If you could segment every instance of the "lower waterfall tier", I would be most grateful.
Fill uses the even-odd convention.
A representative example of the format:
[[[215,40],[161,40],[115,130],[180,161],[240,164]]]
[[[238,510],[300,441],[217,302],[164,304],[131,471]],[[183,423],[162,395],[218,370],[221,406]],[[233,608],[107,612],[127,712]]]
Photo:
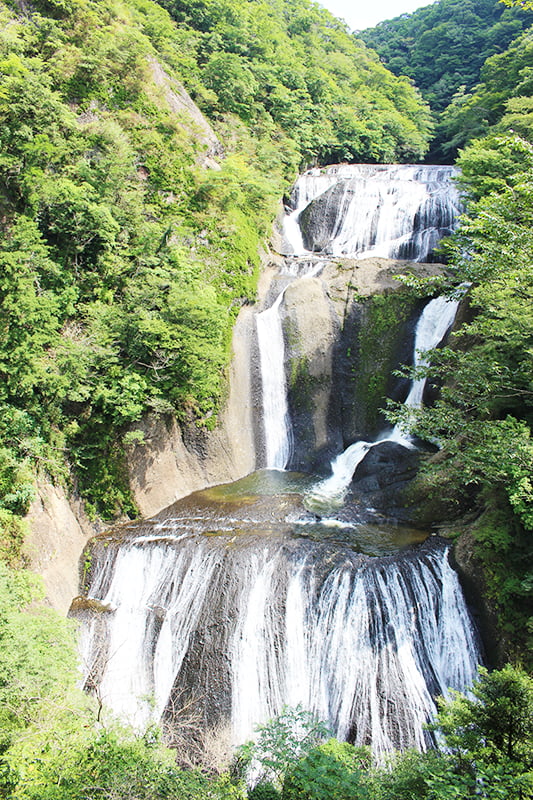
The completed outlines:
[[[477,635],[444,544],[433,537],[423,544],[405,549],[410,533],[401,528],[378,527],[347,519],[318,520],[303,509],[304,477],[263,471],[235,484],[200,492],[175,504],[150,522],[129,525],[93,542],[89,594],[75,602],[73,612],[82,622],[83,654],[87,687],[97,689],[99,698],[118,714],[140,728],[163,717],[170,727],[192,711],[202,728],[228,732],[234,745],[252,737],[254,728],[288,706],[301,705],[329,723],[337,737],[372,746],[377,755],[396,747],[427,748],[432,736],[423,728],[435,712],[434,698],[452,687],[461,690],[471,686],[480,658]],[[378,542],[374,550],[388,555],[371,556],[370,540]]]

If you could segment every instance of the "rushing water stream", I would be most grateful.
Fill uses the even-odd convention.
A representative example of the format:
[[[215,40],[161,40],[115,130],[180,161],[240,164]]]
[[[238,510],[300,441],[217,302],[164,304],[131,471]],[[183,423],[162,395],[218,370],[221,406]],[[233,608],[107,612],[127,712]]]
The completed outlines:
[[[480,659],[478,639],[456,574],[450,565],[446,543],[419,530],[401,526],[344,501],[354,470],[372,447],[385,439],[412,449],[408,435],[398,427],[372,442],[355,442],[334,461],[329,479],[283,471],[290,457],[291,434],[284,369],[284,342],[280,314],[287,282],[302,275],[318,275],[322,262],[305,255],[306,248],[317,251],[321,235],[325,252],[358,254],[412,252],[422,261],[445,228],[452,228],[457,199],[449,183],[451,168],[351,166],[310,172],[296,184],[284,234],[291,252],[302,258],[288,260],[278,292],[257,318],[267,467],[235,483],[207,489],[180,500],[147,522],[131,523],[94,540],[86,597],[75,604],[73,612],[82,620],[82,651],[87,687],[97,691],[103,702],[140,729],[153,719],[179,720],[183,708],[193,708],[201,726],[223,729],[230,725],[233,745],[252,737],[255,726],[281,711],[284,705],[301,705],[329,722],[338,737],[370,744],[378,755],[396,747],[427,748],[432,736],[423,728],[435,712],[435,696],[471,685]],[[423,365],[424,351],[439,344],[453,323],[455,304],[439,298],[426,304],[415,333],[415,364]],[[422,403],[424,381],[415,381],[405,403],[413,407]],[[310,243],[309,225],[323,213],[322,233]]]

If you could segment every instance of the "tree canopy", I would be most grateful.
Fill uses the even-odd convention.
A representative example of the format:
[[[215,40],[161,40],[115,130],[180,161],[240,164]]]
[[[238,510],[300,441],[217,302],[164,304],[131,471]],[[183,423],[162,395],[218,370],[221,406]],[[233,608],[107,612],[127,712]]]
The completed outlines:
[[[241,304],[254,300],[261,242],[269,233],[280,197],[301,164],[343,159],[372,161],[420,158],[426,150],[430,127],[428,109],[407,80],[394,77],[362,43],[354,42],[340,22],[308,0],[295,3],[237,0],[168,4],[173,16],[151,0],[105,3],[101,0],[40,0],[19,10],[0,2],[0,253],[2,305],[0,327],[1,474],[5,490],[0,505],[5,540],[16,549],[23,535],[18,521],[31,500],[31,472],[39,469],[62,481],[72,472],[90,511],[107,517],[136,513],[128,493],[121,438],[128,425],[150,410],[208,426],[214,423],[224,385],[232,323]],[[217,170],[204,167],[206,145],[194,122],[175,111],[169,96],[177,79],[183,80],[217,129],[224,155]]]
[[[441,112],[449,105],[453,96],[461,87],[468,93],[478,83],[481,69],[488,56],[503,52],[518,35],[533,22],[533,15],[524,4],[508,9],[498,0],[437,0],[437,2],[379,24],[375,27],[361,32],[360,37],[379,54],[384,64],[396,75],[407,75],[412,79],[435,111]]]

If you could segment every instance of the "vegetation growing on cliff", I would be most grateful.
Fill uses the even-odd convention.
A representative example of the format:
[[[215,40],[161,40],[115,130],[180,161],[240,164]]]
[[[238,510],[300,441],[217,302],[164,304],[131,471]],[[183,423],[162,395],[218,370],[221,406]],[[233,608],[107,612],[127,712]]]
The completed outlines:
[[[428,111],[409,82],[389,74],[363,45],[353,42],[339,22],[311,2],[268,4],[240,2],[171,5],[176,22],[160,6],[147,0],[107,3],[97,0],[39,0],[33,4],[0,3],[0,283],[3,300],[0,322],[1,429],[0,436],[1,522],[4,542],[15,558],[22,533],[17,519],[26,512],[32,495],[32,471],[40,470],[62,481],[72,474],[89,510],[107,518],[135,512],[128,490],[120,432],[147,411],[169,412],[200,425],[213,425],[222,392],[232,324],[239,306],[254,299],[261,244],[268,233],[285,184],[304,162],[346,158],[361,160],[419,158],[425,151],[429,130]],[[218,170],[205,168],[206,137],[200,124],[176,109],[174,76],[185,81],[217,128],[224,154]]]
[[[290,2],[257,0],[160,0],[180,26],[194,31],[198,71],[188,82],[201,107],[211,114],[235,113],[252,127],[255,135],[285,142],[300,160],[295,163],[336,163],[340,161],[386,162],[418,159],[426,151],[429,122],[428,112],[407,78],[394,78],[360,42],[349,36],[343,24],[317,5],[304,0]]]
[[[391,392],[391,379],[394,367],[400,356],[399,349],[402,343],[398,337],[398,330],[407,330],[409,321],[413,315],[416,299],[413,293],[405,288],[403,291],[374,295],[367,299],[362,308],[362,316],[358,326],[357,342],[349,346],[348,362],[352,364],[354,416],[362,430],[378,433],[382,424],[382,414],[386,398]]]
[[[454,516],[467,510],[477,518],[471,529],[489,579],[488,591],[499,608],[503,624],[516,655],[532,659],[533,649],[533,620],[530,609],[533,586],[531,567],[533,552],[533,442],[530,430],[533,422],[533,322],[531,311],[533,300],[533,273],[531,265],[533,216],[533,146],[516,136],[496,137],[476,141],[460,155],[458,162],[462,169],[461,183],[471,200],[459,231],[446,247],[456,282],[468,282],[468,300],[471,316],[452,337],[448,346],[434,353],[429,375],[442,385],[440,397],[432,407],[417,411],[414,431],[423,438],[440,443],[441,453],[427,465],[425,491],[431,490],[439,503],[447,501],[446,514]]]

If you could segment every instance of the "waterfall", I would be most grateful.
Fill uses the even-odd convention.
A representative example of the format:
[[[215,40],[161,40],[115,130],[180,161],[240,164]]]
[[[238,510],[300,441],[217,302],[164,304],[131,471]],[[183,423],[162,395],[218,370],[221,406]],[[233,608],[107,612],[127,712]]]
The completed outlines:
[[[447,693],[449,688],[466,689],[475,677],[479,656],[476,635],[455,574],[448,561],[447,548],[439,544],[424,547],[420,554],[378,559],[362,557],[352,551],[294,539],[247,537],[235,544],[232,536],[203,537],[179,535],[179,524],[166,519],[164,536],[144,532],[99,548],[97,557],[101,562],[88,596],[105,608],[85,630],[86,673],[99,676],[99,696],[124,718],[140,728],[172,705],[172,687],[180,685],[187,659],[199,665],[194,677],[200,684],[205,669],[219,696],[200,700],[206,718],[214,719],[222,696],[230,704],[234,745],[251,738],[255,726],[280,712],[284,705],[302,705],[329,722],[336,736],[362,745],[371,742],[378,756],[396,747],[427,748],[432,736],[423,728],[435,713],[434,695]]]
[[[265,437],[266,467],[274,469],[284,469],[290,455],[290,420],[288,408],[284,362],[285,351],[280,313],[280,308],[284,292],[280,292],[272,306],[256,316],[256,323],[261,371],[263,407],[263,422]]]
[[[358,441],[352,444],[331,463],[332,475],[318,483],[310,490],[306,503],[310,509],[320,511],[324,506],[341,505],[348,487],[357,468],[372,447],[383,442],[395,442],[409,448],[412,447],[411,437],[402,424],[397,424],[393,430],[383,433],[374,442]],[[438,297],[429,301],[424,308],[416,326],[413,359],[415,369],[427,365],[426,354],[440,344],[452,326],[457,312],[459,301],[443,297]],[[418,377],[413,381],[404,405],[410,408],[417,408],[421,405],[426,381],[426,377]]]
[[[329,723],[336,737],[371,746],[378,757],[394,748],[428,748],[434,741],[425,726],[435,715],[435,697],[452,688],[463,691],[471,687],[481,658],[478,639],[445,543],[432,536],[420,545],[425,532],[397,532],[400,526],[365,525],[345,507],[345,519],[320,519],[305,509],[321,502],[341,504],[353,474],[370,449],[385,440],[412,448],[410,437],[398,425],[373,442],[357,441],[333,461],[331,477],[315,485],[315,478],[284,471],[291,458],[291,423],[288,411],[282,314],[285,291],[292,281],[318,274],[327,261],[315,253],[358,256],[379,255],[424,259],[445,230],[452,229],[459,202],[451,181],[453,167],[343,165],[305,173],[295,186],[285,224],[286,249],[292,254],[271,286],[266,307],[256,316],[267,468],[229,485],[209,488],[176,502],[151,520],[124,525],[91,542],[91,565],[86,596],[73,603],[72,614],[79,618],[85,686],[120,717],[142,732],[152,720],[179,727],[191,712],[194,736],[201,737],[201,730],[231,726],[231,740],[236,746],[254,735],[254,728],[289,706],[301,705]],[[415,367],[424,367],[426,352],[440,343],[452,324],[457,303],[439,297],[427,303],[415,330]],[[405,403],[408,408],[421,405],[425,380],[414,380]]]
[[[285,372],[285,348],[280,310],[287,283],[270,307],[256,315],[256,327],[260,361],[263,413],[262,417],[265,441],[265,466],[270,469],[284,469],[290,458],[292,433],[287,398],[287,392]],[[280,274],[288,281],[302,277],[315,277],[323,267],[324,260],[307,260],[303,259],[287,263]]]
[[[459,300],[442,297],[438,297],[433,299],[426,305],[416,326],[413,362],[415,370],[428,365],[426,354],[440,344],[444,339],[453,325],[459,304]],[[423,376],[414,379],[404,405],[409,408],[418,408],[422,405],[423,395],[427,379]],[[386,436],[387,440],[394,441],[410,446],[410,435],[405,431],[405,427],[400,424],[395,426],[392,432]]]
[[[459,195],[451,179],[458,173],[453,167],[410,165],[341,165],[321,169],[315,168],[301,175],[292,191],[290,212],[286,215],[284,232],[287,252],[300,255],[310,252],[362,258],[373,256],[425,261],[442,236],[454,229],[461,207]]]

